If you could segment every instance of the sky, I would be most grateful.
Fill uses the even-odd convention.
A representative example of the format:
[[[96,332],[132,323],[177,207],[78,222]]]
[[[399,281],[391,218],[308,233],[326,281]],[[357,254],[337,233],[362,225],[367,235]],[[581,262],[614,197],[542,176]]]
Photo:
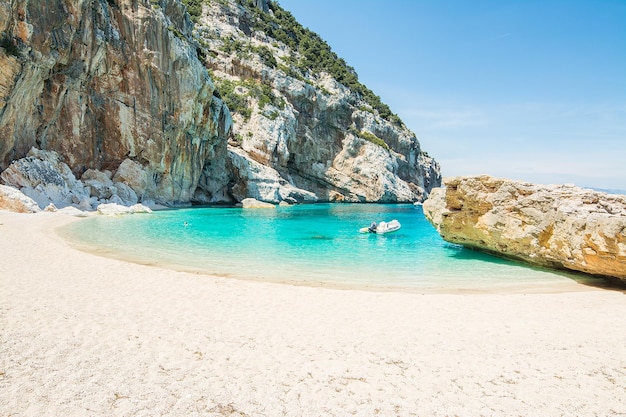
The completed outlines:
[[[356,70],[360,81],[381,97],[417,136],[423,149],[440,162],[444,176],[489,174],[493,176],[544,184],[562,183],[605,189],[626,190],[626,0],[328,0],[278,0],[279,6],[291,12],[302,25],[319,34],[337,54]]]

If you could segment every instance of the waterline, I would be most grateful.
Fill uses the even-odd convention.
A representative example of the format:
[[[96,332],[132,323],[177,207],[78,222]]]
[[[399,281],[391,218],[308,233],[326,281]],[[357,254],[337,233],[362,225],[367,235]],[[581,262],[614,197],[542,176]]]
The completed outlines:
[[[309,285],[321,285],[356,288],[393,289],[430,292],[444,291],[525,291],[572,283],[573,274],[557,273],[502,259],[445,242],[423,216],[422,207],[409,205],[337,204],[315,204],[270,209],[198,208],[162,211],[147,215],[112,217],[97,216],[68,225],[63,232],[66,237],[101,254],[133,261],[236,278]],[[358,229],[373,222],[388,221],[396,218],[403,225],[400,230],[389,235],[359,234]]]

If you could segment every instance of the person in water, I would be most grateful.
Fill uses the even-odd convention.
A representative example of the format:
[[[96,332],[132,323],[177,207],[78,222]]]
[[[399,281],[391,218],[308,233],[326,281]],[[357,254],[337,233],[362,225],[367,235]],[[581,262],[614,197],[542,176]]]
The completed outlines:
[[[372,222],[372,223],[368,229],[370,233],[372,233],[376,232],[377,226],[376,222]]]

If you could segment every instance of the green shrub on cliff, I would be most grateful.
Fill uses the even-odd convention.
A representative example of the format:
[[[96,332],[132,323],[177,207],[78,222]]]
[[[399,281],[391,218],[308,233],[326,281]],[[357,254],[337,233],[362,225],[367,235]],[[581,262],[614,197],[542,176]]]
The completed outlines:
[[[251,109],[248,105],[248,102],[246,97],[236,91],[237,84],[229,80],[214,78],[218,90],[221,97],[231,112],[241,114],[245,120],[249,120],[251,113]]]
[[[276,68],[278,64],[276,59],[270,50],[267,46],[259,46],[254,48],[254,52],[259,56],[264,63],[266,65],[272,68]]]
[[[201,16],[202,12],[202,8],[203,0],[181,0],[183,4],[185,4],[187,11],[191,17],[191,18],[193,22],[197,22],[198,18]]]
[[[249,104],[249,98],[253,98],[257,100],[259,110],[263,110],[268,104],[282,110],[286,104],[282,97],[278,97],[274,94],[270,85],[250,79],[243,80],[237,82],[226,79],[214,78],[220,96],[232,112],[240,114],[248,121],[251,116],[252,110]]]
[[[385,141],[374,134],[370,132],[366,131],[359,131],[351,126],[350,131],[358,137],[362,139],[366,140],[374,144],[382,147],[387,150],[390,150],[389,145]]]
[[[237,39],[225,38],[222,42],[221,51],[229,55],[234,53],[241,58],[249,58],[251,54],[255,54],[266,65],[272,68],[276,68],[278,64],[276,59],[268,47],[263,45],[261,46],[255,46]]]
[[[225,38],[222,42],[221,51],[227,54],[235,54],[241,58],[248,58],[254,53],[266,66],[279,69],[289,76],[304,82],[311,83],[309,76],[325,72],[329,74],[340,83],[358,94],[371,108],[370,112],[376,112],[382,118],[401,127],[402,121],[380,98],[358,80],[358,76],[355,70],[333,52],[330,46],[317,34],[302,26],[289,11],[282,9],[276,1],[269,0],[269,6],[271,13],[264,12],[255,6],[254,2],[250,0],[236,0],[237,4],[245,8],[251,17],[251,27],[286,45],[298,54],[282,56],[280,64],[268,46],[254,46],[250,43],[235,39]],[[181,0],[187,5],[189,13],[197,18],[201,13],[203,1],[224,4],[224,0]],[[264,106],[267,100],[261,98],[259,106]]]
[[[382,102],[380,98],[364,85],[359,82],[357,72],[333,52],[329,45],[317,34],[302,26],[291,13],[281,8],[277,1],[269,1],[269,6],[273,14],[265,13],[254,6],[254,3],[248,0],[239,0],[239,4],[247,8],[250,13],[255,17],[253,24],[256,29],[285,44],[295,51],[299,52],[301,58],[298,60],[291,58],[291,62],[285,59],[285,64],[277,66],[288,75],[303,80],[309,72],[315,73],[327,72],[339,82],[357,93],[384,119],[398,125],[402,124],[400,118],[392,112],[388,106]]]

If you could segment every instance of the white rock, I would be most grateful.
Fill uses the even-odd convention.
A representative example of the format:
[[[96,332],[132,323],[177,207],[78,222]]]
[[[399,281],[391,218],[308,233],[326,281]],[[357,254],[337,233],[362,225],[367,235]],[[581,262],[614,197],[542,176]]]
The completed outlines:
[[[99,200],[106,200],[111,198],[117,192],[116,188],[112,185],[107,185],[99,182],[95,180],[85,180],[85,185],[88,190],[91,197],[95,197]]]
[[[135,204],[130,207],[131,212],[135,214],[147,213],[146,214],[152,213],[152,209],[145,205],[141,204]]]
[[[33,148],[26,157],[13,162],[0,176],[4,183],[19,189],[38,203],[41,209],[51,203],[58,207],[64,207],[72,204],[74,200],[80,200],[88,196],[83,184],[77,180],[68,166],[60,160],[60,156],[56,152],[50,151],[44,151]]]
[[[107,201],[107,203],[111,203],[116,204],[123,206],[129,206],[126,204],[124,204],[124,202],[117,194],[113,194]]]
[[[93,207],[91,199],[85,198],[84,198],[74,207],[78,208],[79,210],[86,211],[92,211],[93,209]]]
[[[89,213],[72,206],[67,206],[57,211],[59,212],[68,215],[74,216],[77,217],[88,217]]]
[[[15,188],[8,186],[0,185],[0,209],[23,213],[34,213],[42,211],[36,202]]]
[[[148,174],[140,164],[127,158],[121,163],[113,177],[113,183],[123,183],[130,187],[135,192],[137,197],[143,197],[147,189],[148,183]]]
[[[148,213],[152,213],[152,210],[148,207],[142,204],[136,204],[130,207],[114,203],[106,203],[98,205],[97,210],[98,213],[104,215],[118,215],[127,214]]]
[[[133,212],[129,207],[114,203],[104,203],[97,206],[97,212],[102,215],[114,215],[129,214]]]
[[[273,204],[259,201],[253,198],[245,198],[241,203],[243,208],[275,208],[277,207]]]
[[[233,187],[232,191],[235,198],[242,200],[247,197],[267,202],[278,203],[284,200],[290,202],[313,202],[317,201],[317,196],[312,192],[295,187],[281,177],[277,171],[269,167],[259,163],[246,157],[245,153],[240,149],[229,147],[229,155],[232,165],[237,171],[240,182]]]
[[[131,206],[138,202],[138,197],[134,190],[129,186],[124,183],[118,182],[114,184],[114,186],[117,195],[120,199],[124,205]]]
[[[111,179],[111,175],[110,171],[101,171],[92,169],[88,169],[82,174],[81,179],[84,183],[88,181],[94,181],[101,184],[108,186],[113,186],[113,182]]]

